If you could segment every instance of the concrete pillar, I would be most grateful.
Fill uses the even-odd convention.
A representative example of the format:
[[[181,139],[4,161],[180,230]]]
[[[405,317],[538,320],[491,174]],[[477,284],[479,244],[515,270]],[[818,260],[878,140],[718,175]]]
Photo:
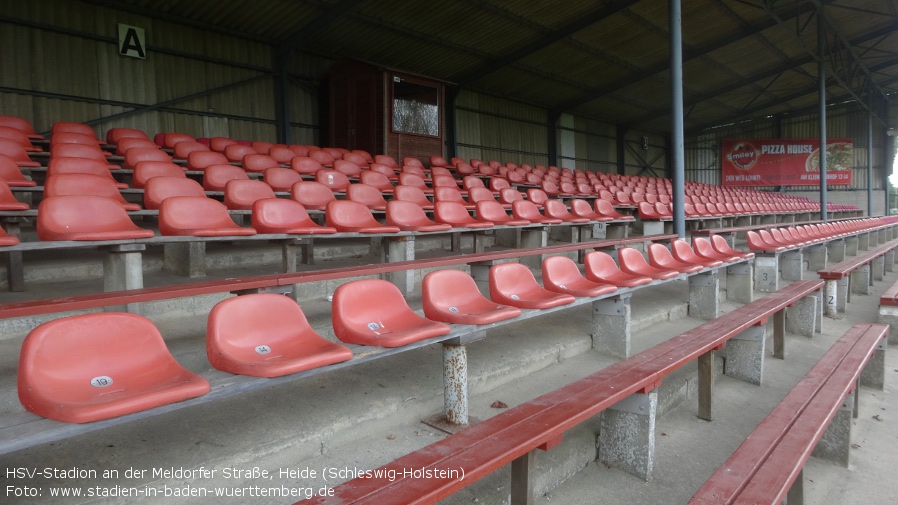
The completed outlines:
[[[884,279],[885,269],[885,260],[884,256],[879,256],[872,261],[871,267],[872,273],[871,271],[872,281],[881,281]]]
[[[124,244],[109,248],[104,259],[104,292],[138,289],[143,289],[142,253],[145,249],[145,244]],[[128,312],[139,314],[140,310],[140,303],[130,303],[125,305],[107,306],[105,311]]]
[[[845,237],[845,247],[846,249],[845,254],[849,256],[855,256],[858,254],[859,246],[859,239],[857,235]]]
[[[467,425],[469,421],[468,416],[468,396],[467,359],[466,346],[443,343],[443,353],[444,401],[446,421],[454,425]]]
[[[856,391],[847,396],[813,451],[812,456],[847,467],[849,462],[852,413],[854,407]]]
[[[850,273],[850,284],[852,293],[863,294],[865,295],[870,294],[871,264],[867,264],[859,267]]]
[[[834,318],[837,316],[839,308],[839,281],[835,279],[826,279],[824,287],[824,296],[825,300],[824,307],[824,312],[826,316]]]
[[[880,305],[877,322],[890,325],[888,340],[888,343],[892,345],[898,345],[898,307],[894,306],[890,306]]]
[[[779,254],[764,254],[755,256],[755,288],[760,291],[765,292],[776,292],[779,288]]]
[[[752,326],[728,341],[726,347],[725,375],[754,384],[760,385],[763,377],[763,365],[765,356],[766,326]]]
[[[206,242],[202,241],[193,241],[189,242],[164,243],[164,268],[169,271],[181,276],[190,277],[202,277],[206,275],[205,256]]]
[[[816,329],[819,306],[817,296],[809,295],[797,301],[790,307],[786,307],[786,316],[785,327],[788,332],[807,337],[812,338]]]
[[[643,235],[652,235],[663,234],[665,231],[664,221],[652,220],[650,221],[643,221]]]
[[[630,222],[614,222],[606,224],[605,233],[605,238],[609,239],[622,238],[626,238],[629,236],[629,232]]]
[[[847,307],[847,304],[850,299],[849,281],[850,277],[843,277],[836,282],[836,305],[838,311],[844,313]]]
[[[727,266],[726,269],[726,279],[727,299],[733,301],[740,303],[749,303],[753,300],[754,284],[754,274],[753,261],[750,260]]]
[[[592,302],[593,309],[592,330],[593,348],[610,354],[616,357],[625,358],[631,355],[631,317],[630,294],[625,294]]]
[[[837,239],[827,243],[828,256],[829,261],[836,263],[840,262],[845,260],[846,254],[846,243],[844,239]]]
[[[720,310],[720,285],[718,271],[719,270],[715,269],[710,271],[693,275],[689,277],[689,316],[709,320],[717,318]]]
[[[885,354],[888,343],[888,339],[882,339],[877,346],[874,352],[862,370],[859,377],[859,385],[870,388],[874,388],[881,391],[884,390],[885,380]]]
[[[827,247],[823,244],[817,244],[808,247],[806,256],[807,256],[809,271],[817,272],[826,268],[827,262]]]
[[[384,238],[383,245],[387,264],[406,261],[413,261],[415,258],[415,240],[414,236],[402,236],[400,237]],[[414,290],[415,270],[410,269],[393,272],[389,272],[385,274],[385,279],[397,286],[404,295],[410,294]]]
[[[894,249],[885,253],[884,258],[884,272],[892,272],[896,270],[894,266],[895,262],[895,251]]]
[[[804,265],[803,252],[800,248],[796,250],[788,251],[782,253],[780,261],[780,267],[783,280],[792,281],[803,279]]]
[[[548,226],[542,226],[534,228],[525,228],[521,230],[521,248],[528,249],[537,249],[546,247],[548,243]],[[541,255],[532,255],[520,258],[520,263],[526,265],[532,269],[539,268],[543,259]]]
[[[607,409],[601,414],[599,460],[607,462],[645,480],[650,480],[653,468],[655,448],[655,429],[658,400],[657,390],[644,394],[635,394]]]
[[[866,251],[870,249],[871,245],[871,240],[870,233],[866,232],[863,232],[856,235],[858,242],[858,251]]]

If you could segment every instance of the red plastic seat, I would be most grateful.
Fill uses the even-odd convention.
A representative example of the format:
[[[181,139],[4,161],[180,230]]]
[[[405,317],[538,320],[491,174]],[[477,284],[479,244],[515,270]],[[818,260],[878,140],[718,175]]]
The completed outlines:
[[[230,162],[242,162],[245,156],[249,154],[257,154],[255,150],[250,146],[237,143],[226,145],[223,153]]]
[[[442,167],[448,167],[449,163],[442,156],[436,155],[431,155],[429,158],[429,167],[435,167],[437,166]]]
[[[16,142],[25,148],[26,152],[40,152],[42,149],[33,145],[30,138],[22,131],[10,127],[0,126],[0,138],[12,140]]]
[[[346,189],[346,196],[348,200],[354,201],[360,203],[373,210],[385,210],[387,203],[383,196],[382,192],[376,187],[361,183],[359,184],[350,184]]]
[[[524,199],[523,194],[517,190],[512,188],[504,188],[499,190],[499,199],[500,203],[506,204],[510,206],[516,201],[523,201]]]
[[[181,366],[170,354],[161,335],[152,322],[142,316],[126,313],[106,312],[66,317],[42,324],[30,332],[23,343],[18,366],[18,393],[21,403],[28,411],[53,420],[72,423],[86,423],[120,416],[204,395],[211,390],[206,380]]]
[[[20,169],[18,164],[11,158],[0,154],[0,181],[4,182],[11,187],[32,187],[36,186],[36,182],[25,178]]]
[[[507,226],[524,226],[530,224],[530,221],[523,219],[517,219],[508,215],[507,211],[504,206],[492,199],[486,200],[478,201],[475,206],[478,219],[492,222],[496,225]]]
[[[422,284],[422,302],[425,318],[446,323],[484,325],[520,316],[521,312],[519,308],[498,304],[488,299],[481,294],[473,278],[464,272],[459,270],[446,269],[430,272],[424,278]]]
[[[473,187],[468,190],[468,200],[475,205],[481,201],[490,201],[499,203],[496,199],[496,195],[491,191],[484,187]],[[506,208],[510,208],[509,204],[499,204]]]
[[[325,167],[332,167],[335,160],[334,155],[324,150],[317,149],[315,150],[309,150],[308,156],[316,161]]]
[[[255,230],[264,234],[331,234],[337,232],[335,228],[321,226],[313,221],[303,205],[293,200],[277,198],[266,198],[257,200],[252,204],[252,225]]]
[[[155,143],[148,139],[143,139],[137,138],[127,137],[119,140],[116,146],[116,155],[125,156],[130,149],[142,148],[149,149],[158,149],[158,147]]]
[[[275,145],[270,148],[267,154],[279,164],[289,165],[294,157],[296,157],[296,153],[288,147],[284,145]]]
[[[332,192],[341,191],[345,191],[350,184],[350,182],[347,176],[341,172],[329,169],[327,170],[319,170],[315,175],[315,181],[326,186],[331,189]]]
[[[24,146],[13,140],[2,138],[0,138],[0,155],[6,156],[16,162],[17,165],[21,167],[38,167],[42,164],[31,160]]]
[[[135,139],[151,141],[145,132],[136,129],[121,127],[115,127],[108,130],[106,134],[106,143],[114,145],[118,145],[121,140],[128,139]]]
[[[325,212],[325,219],[327,226],[332,227],[341,232],[376,233],[396,233],[400,231],[399,227],[382,225],[373,217],[370,210],[364,205],[357,202],[346,200],[334,200],[327,204]]]
[[[198,182],[187,178],[183,173],[179,176],[158,176],[147,179],[144,186],[144,207],[149,210],[155,210],[159,209],[163,201],[169,197],[182,196],[205,197],[205,192],[202,186]]]
[[[290,298],[275,294],[248,294],[230,298],[218,303],[209,313],[206,334],[206,351],[209,362],[216,369],[235,374],[258,377],[278,377],[349,360],[354,354],[346,347],[326,340],[314,331],[299,306]]]
[[[110,172],[106,163],[84,158],[56,157],[52,157],[48,163],[47,178],[61,174],[90,174],[102,177],[108,179],[119,189],[123,189],[129,186],[125,183],[116,181]]]
[[[237,144],[236,140],[225,137],[212,137],[210,140],[210,149],[217,152],[223,153],[227,146],[233,144]]]
[[[434,188],[433,193],[434,203],[445,202],[455,202],[470,210],[476,206],[472,203],[468,203],[464,198],[460,191],[455,187],[438,186]]]
[[[230,164],[228,160],[222,153],[208,150],[198,150],[187,154],[187,170],[198,171],[203,171],[208,167],[214,165],[225,165]]]
[[[187,197],[177,196],[164,199],[159,209],[159,229],[161,234],[167,236],[244,236],[257,234],[255,229],[239,227],[231,218],[224,204],[212,199],[204,197]]]
[[[7,211],[14,211],[27,210],[30,208],[29,204],[17,200],[11,191],[9,185],[2,181],[0,181],[0,210]]]
[[[590,219],[586,217],[578,217],[570,212],[562,201],[555,199],[547,199],[545,203],[545,208],[546,216],[550,218],[560,219],[564,222],[573,223],[586,223],[590,221]]]
[[[4,229],[0,228],[0,247],[12,246],[20,243],[19,239],[16,237],[8,234]]]
[[[449,224],[437,223],[428,218],[422,208],[415,203],[401,200],[392,200],[386,204],[386,224],[390,226],[395,226],[404,231],[432,232],[449,230],[453,227]]]
[[[242,163],[243,169],[248,172],[256,172],[261,173],[270,168],[277,167],[279,166],[278,162],[266,154],[251,153],[244,156]]]
[[[333,294],[332,309],[332,322],[336,337],[343,342],[362,345],[386,347],[397,347],[434,337],[445,335],[451,331],[451,327],[444,323],[425,319],[411,310],[397,287],[389,282],[377,279],[368,279],[348,282],[338,287]]]
[[[398,181],[398,176],[393,168],[383,164],[377,163],[371,163],[369,166],[370,171],[376,172],[382,174],[392,181]]]
[[[436,222],[449,224],[453,227],[462,228],[489,228],[494,226],[493,222],[474,219],[469,213],[465,206],[459,203],[450,201],[448,202],[436,202],[434,206],[434,218]]]
[[[635,220],[635,216],[630,216],[619,213],[614,209],[612,203],[606,200],[600,199],[596,199],[595,204],[595,210],[599,215],[612,218],[612,220],[619,221],[628,221]]]
[[[672,245],[672,256],[678,261],[683,263],[700,265],[711,268],[720,266],[724,263],[721,260],[702,257],[696,254],[692,247],[689,243],[681,239],[676,239]]]
[[[231,210],[251,210],[254,204],[257,200],[269,198],[276,198],[274,192],[269,185],[262,181],[254,180],[231,180],[226,184],[224,192],[224,202],[226,207]]]
[[[649,245],[648,254],[649,264],[660,269],[673,270],[683,273],[693,273],[701,270],[704,268],[702,265],[686,263],[676,260],[668,248],[662,244],[658,243],[653,243]]]
[[[312,181],[302,181],[294,184],[291,190],[291,195],[294,200],[302,204],[306,209],[313,210],[324,210],[329,203],[337,199],[329,187],[323,184]]]
[[[139,162],[146,161],[172,162],[172,158],[166,153],[160,149],[156,148],[132,148],[125,153],[124,160],[124,168],[133,170]]]
[[[407,173],[400,173],[398,176],[398,181],[399,185],[409,186],[413,186],[418,188],[426,194],[432,194],[433,190],[428,186],[423,178],[417,174]]]
[[[531,223],[548,224],[558,224],[563,223],[561,219],[544,216],[539,210],[537,206],[532,202],[524,200],[512,201],[512,215],[517,219],[529,220]]]
[[[644,220],[660,220],[665,219],[656,209],[654,205],[645,201],[643,201],[638,203],[638,213],[640,218]]]
[[[95,240],[112,240],[149,238],[155,236],[153,231],[140,228],[135,225],[125,211],[117,202],[101,196],[88,195],[46,197],[39,205],[36,229],[38,236],[42,241]]]
[[[51,141],[55,135],[66,133],[73,133],[90,137],[93,144],[99,144],[96,134],[92,127],[81,123],[66,121],[56,121],[51,127]]]
[[[434,204],[429,200],[424,192],[420,188],[412,186],[406,186],[400,185],[395,187],[393,198],[395,200],[409,201],[418,205],[423,209],[427,210],[431,210],[434,208]]]
[[[27,120],[21,117],[6,115],[0,115],[0,126],[10,127],[21,131],[27,135],[30,139],[43,139],[44,137],[36,133],[31,123]]]
[[[353,162],[341,159],[339,159],[334,161],[333,168],[349,177],[358,177],[362,172],[362,168],[357,164]]]
[[[612,257],[606,253],[599,251],[594,251],[584,255],[584,260],[585,272],[587,279],[597,282],[615,285],[619,287],[633,287],[648,284],[652,282],[652,278],[647,276],[635,275],[623,272],[617,265]]]
[[[359,183],[366,184],[375,187],[383,193],[394,193],[394,187],[387,176],[379,172],[369,170],[365,170],[359,174]]]
[[[292,169],[280,167],[273,167],[266,170],[263,175],[263,181],[271,187],[275,192],[290,192],[295,183],[302,181],[301,175]]]
[[[173,158],[176,160],[187,160],[190,154],[194,152],[212,152],[206,145],[195,141],[181,141],[176,144],[173,149]]]
[[[519,308],[538,309],[544,309],[569,304],[575,301],[574,297],[568,294],[552,292],[539,285],[528,267],[519,263],[502,263],[491,267],[489,273],[489,287],[490,297],[494,302]]]
[[[273,143],[262,141],[252,141],[251,146],[257,153],[261,154],[268,155],[270,150],[274,145]]]
[[[585,218],[589,221],[604,222],[611,221],[613,218],[606,216],[602,216],[595,212],[593,206],[587,201],[579,199],[572,199],[570,213],[575,216]]]
[[[205,168],[203,172],[203,188],[207,191],[224,191],[226,184],[232,180],[249,180],[249,176],[242,168],[228,164],[222,164],[220,165],[211,165]]]
[[[76,173],[64,173],[48,177],[44,185],[44,197],[76,195],[92,195],[105,197],[117,203],[126,210],[140,210],[140,204],[127,202],[122,196],[114,180],[104,177],[90,174]]]
[[[723,255],[734,256],[744,259],[750,259],[754,257],[754,253],[737,251],[731,247],[724,237],[715,234],[710,236],[712,248]]]
[[[313,175],[323,169],[321,163],[307,156],[295,156],[290,163],[291,169],[302,175]]]
[[[701,237],[695,237],[693,240],[693,248],[695,252],[699,257],[712,260],[717,260],[725,262],[730,262],[742,259],[738,256],[734,255],[723,254],[714,249],[708,239]]]
[[[661,280],[677,277],[680,273],[678,270],[661,268],[650,265],[639,251],[633,248],[625,247],[618,250],[618,256],[621,271],[637,276],[642,276],[651,277],[652,279]]]
[[[73,157],[93,159],[102,163],[107,163],[110,169],[116,169],[120,166],[108,164],[107,158],[107,154],[96,145],[72,144],[56,144],[51,146],[51,156],[56,157]]]
[[[162,147],[170,149],[174,149],[179,143],[186,142],[195,142],[196,140],[193,136],[185,133],[177,132],[168,132],[163,134],[163,138]]]
[[[617,291],[617,286],[592,281],[584,277],[576,263],[571,259],[565,256],[548,256],[542,262],[542,270],[543,284],[547,290],[571,295],[577,297],[592,297]]]

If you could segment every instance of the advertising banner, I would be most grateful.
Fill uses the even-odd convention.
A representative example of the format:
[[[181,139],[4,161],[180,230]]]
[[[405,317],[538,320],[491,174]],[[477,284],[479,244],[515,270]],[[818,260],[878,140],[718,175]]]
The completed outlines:
[[[804,186],[820,184],[820,160],[819,139],[722,139],[722,186]],[[827,185],[850,185],[853,161],[853,139],[828,139],[826,150]]]

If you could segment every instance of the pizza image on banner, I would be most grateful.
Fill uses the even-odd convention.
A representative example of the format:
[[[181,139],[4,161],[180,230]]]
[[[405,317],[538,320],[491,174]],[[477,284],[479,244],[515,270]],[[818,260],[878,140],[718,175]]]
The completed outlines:
[[[722,186],[804,186],[820,184],[820,158],[819,139],[722,139]],[[827,185],[850,185],[854,156],[853,139],[828,139],[825,151],[826,175]]]

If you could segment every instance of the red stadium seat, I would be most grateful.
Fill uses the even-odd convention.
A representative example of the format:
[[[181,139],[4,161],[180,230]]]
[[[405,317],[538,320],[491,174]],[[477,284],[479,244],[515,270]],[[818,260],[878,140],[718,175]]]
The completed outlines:
[[[411,310],[397,287],[387,281],[376,279],[368,279],[348,282],[338,287],[333,294],[332,311],[332,322],[336,337],[343,342],[368,346],[397,347],[434,337],[445,335],[451,331],[451,327],[441,322],[431,321],[420,316]]]
[[[210,149],[216,152],[223,153],[228,145],[237,144],[236,140],[225,137],[212,137],[210,140]]]
[[[489,228],[494,226],[493,222],[476,219],[472,218],[465,206],[456,202],[436,202],[434,206],[434,218],[436,222],[449,224],[453,227],[462,228]]]
[[[231,218],[224,204],[212,199],[204,197],[183,197],[179,196],[165,199],[159,209],[159,229],[161,234],[167,236],[243,236],[256,234],[256,229],[239,227]]]
[[[172,162],[172,158],[166,153],[160,149],[156,148],[133,148],[128,150],[125,155],[124,168],[133,170],[139,162],[146,161]]]
[[[136,129],[121,127],[117,127],[107,130],[106,137],[106,143],[118,146],[119,142],[125,139],[137,139],[149,141],[151,142],[151,140],[145,132]]]
[[[279,377],[352,359],[353,353],[347,347],[328,341],[314,331],[299,306],[289,298],[281,295],[260,293],[233,297],[218,303],[209,313],[206,334],[206,351],[209,362],[216,369],[234,374],[258,377]]]
[[[20,242],[18,238],[14,236],[9,235],[4,229],[0,228],[0,247],[5,247],[19,244]]]
[[[199,142],[193,141],[183,141],[176,144],[173,149],[173,158],[176,160],[187,160],[190,154],[194,152],[211,152],[207,146]]]
[[[544,205],[547,218],[561,219],[563,222],[574,223],[586,223],[590,221],[590,219],[585,217],[581,217],[574,215],[570,212],[562,201],[555,199],[547,199]]]
[[[251,146],[258,154],[268,155],[269,151],[274,145],[273,143],[262,141],[251,141]]]
[[[144,189],[149,179],[153,177],[161,177],[159,176],[186,178],[186,174],[179,166],[169,162],[145,161],[137,164],[132,173],[132,183],[134,188],[139,189]]]
[[[365,206],[357,202],[346,200],[336,200],[328,203],[325,212],[326,225],[332,227],[341,232],[376,233],[396,233],[400,231],[398,227],[382,225],[373,217],[370,210]]]
[[[611,284],[620,287],[633,287],[648,284],[652,282],[652,278],[647,276],[635,275],[624,272],[619,268],[612,257],[606,253],[598,251],[588,252],[584,257],[585,272],[587,279],[597,282]]]
[[[28,411],[53,420],[72,423],[85,423],[112,418],[204,395],[211,390],[206,380],[181,366],[170,354],[162,337],[152,322],[142,316],[126,313],[106,312],[66,317],[42,324],[30,332],[23,343],[18,366],[18,392],[21,403]]]
[[[32,161],[27,152],[25,147],[13,140],[2,138],[0,138],[0,155],[6,156],[16,162],[17,165],[21,167],[38,167],[42,165],[38,162]]]
[[[296,156],[290,161],[291,169],[303,175],[313,175],[323,169],[322,164],[313,158],[302,156]]]
[[[660,269],[673,270],[683,273],[693,273],[703,269],[702,265],[681,262],[675,259],[668,248],[662,244],[658,243],[653,243],[649,245],[648,254],[649,264]]]
[[[248,180],[249,177],[245,171],[239,167],[227,164],[220,165],[209,165],[203,172],[203,188],[207,191],[224,191],[227,182],[234,180]]]
[[[661,268],[650,265],[639,251],[633,248],[625,247],[618,250],[618,256],[621,271],[636,276],[643,276],[658,280],[662,280],[677,277],[680,273],[678,270]]]
[[[679,262],[690,264],[701,265],[704,267],[716,267],[724,264],[721,260],[706,258],[697,255],[690,244],[684,240],[678,239],[672,243],[672,256]]]
[[[613,220],[613,217],[602,216],[595,212],[593,206],[587,201],[579,199],[571,199],[571,208],[570,212],[575,216],[588,219],[589,221],[604,222]]]
[[[278,162],[271,157],[265,154],[252,153],[244,156],[242,163],[243,169],[248,172],[264,172],[266,169],[279,166]]]
[[[431,320],[455,324],[464,324],[483,325],[505,320],[518,316],[522,313],[519,308],[498,304],[488,299],[481,294],[473,278],[464,272],[459,270],[447,269],[430,272],[424,278],[422,284],[422,303],[425,317]]]
[[[302,181],[301,175],[292,169],[280,167],[273,167],[266,170],[263,174],[263,181],[271,187],[275,192],[289,192],[295,183]]]
[[[186,169],[194,171],[203,171],[208,167],[212,165],[227,165],[229,162],[226,156],[219,152],[211,151],[198,151],[200,150],[188,153]]]
[[[295,152],[288,147],[283,145],[273,145],[267,154],[279,164],[289,165],[292,159],[297,156]]]
[[[574,297],[568,294],[556,293],[548,290],[539,285],[528,267],[519,263],[503,263],[492,266],[489,271],[489,287],[490,297],[494,302],[519,308],[536,309],[550,308],[568,304],[575,301]]]
[[[399,185],[412,186],[417,187],[427,194],[433,193],[433,191],[426,183],[422,177],[416,174],[408,173],[400,173],[398,176],[398,181]]]
[[[0,126],[10,127],[21,131],[27,135],[30,139],[43,139],[44,137],[36,133],[33,127],[29,121],[21,117],[6,115],[0,115]]]
[[[335,160],[334,156],[326,151],[322,150],[310,150],[308,156],[316,161],[325,167],[332,167]]]
[[[270,234],[329,234],[336,233],[336,228],[320,226],[312,220],[303,205],[293,200],[277,198],[267,198],[255,201],[252,207],[252,225],[259,233]]]
[[[65,173],[46,178],[44,186],[44,197],[78,195],[92,195],[105,197],[117,203],[126,210],[140,210],[140,204],[127,202],[122,196],[114,180],[106,177],[82,173]]]
[[[724,237],[715,234],[710,236],[712,248],[722,255],[731,256],[736,256],[743,259],[750,259],[754,257],[754,253],[737,251],[731,247]]]
[[[723,254],[714,249],[708,239],[701,237],[695,237],[693,240],[693,248],[696,254],[700,257],[709,260],[717,260],[725,262],[732,262],[741,259],[739,256],[735,255]]]
[[[27,210],[30,208],[29,204],[20,201],[16,199],[10,189],[9,185],[2,181],[0,181],[0,210],[7,211],[16,211]]]
[[[542,262],[542,270],[543,284],[547,290],[577,297],[592,297],[617,291],[617,286],[593,281],[584,277],[576,263],[567,256],[547,256]]]
[[[399,200],[392,200],[386,204],[386,224],[389,226],[396,226],[402,231],[434,232],[439,231],[445,231],[452,228],[451,224],[437,223],[428,218],[422,208],[414,202]]]
[[[302,181],[294,184],[291,190],[291,195],[293,199],[303,205],[306,209],[313,210],[324,210],[329,203],[336,200],[332,190],[327,185],[312,181]]]
[[[159,149],[157,145],[148,139],[127,137],[119,140],[116,146],[116,155],[124,156],[131,149],[139,148],[152,149]]]
[[[541,189],[537,188],[528,188],[526,192],[528,200],[539,206],[544,206],[549,197],[546,192]]]
[[[635,217],[622,214],[617,212],[609,201],[601,199],[597,199],[594,204],[596,213],[605,217],[609,217],[616,221],[628,221],[635,220]]]
[[[474,203],[468,203],[464,198],[461,192],[456,187],[440,186],[434,188],[433,195],[434,201],[435,203],[444,202],[454,202],[459,204],[470,210],[474,208]]]
[[[6,182],[7,185],[11,187],[32,187],[36,186],[36,182],[25,178],[18,164],[11,158],[0,154],[0,181]]]
[[[269,185],[262,181],[254,180],[231,180],[226,183],[224,193],[224,202],[226,207],[231,210],[251,210],[254,204],[257,200],[269,198],[276,198],[274,192]]]
[[[348,200],[354,201],[362,204],[372,210],[385,210],[387,203],[383,196],[382,192],[376,187],[365,184],[350,184],[346,189],[346,196]]]
[[[93,138],[92,144],[100,144],[95,131],[91,127],[82,123],[63,121],[58,121],[53,124],[51,128],[51,142],[56,135],[63,133],[73,133]]]
[[[224,153],[227,159],[231,162],[242,162],[245,156],[249,154],[257,154],[255,150],[250,146],[245,145],[238,143],[230,144],[225,147]]]
[[[174,149],[178,143],[185,142],[194,142],[197,140],[192,136],[186,133],[174,132],[168,132],[163,135],[162,147],[170,149]]]
[[[150,238],[154,236],[154,232],[137,227],[119,204],[108,198],[92,195],[65,196],[47,197],[39,204],[36,231],[41,241],[96,240],[112,240]]]
[[[496,225],[505,226],[524,226],[530,224],[530,221],[523,219],[519,219],[509,216],[504,206],[492,199],[477,202],[475,207],[478,219],[492,222]]]
[[[394,158],[388,155],[379,154],[374,156],[374,163],[380,163],[392,168],[398,168],[399,166]]]
[[[347,176],[341,172],[334,170],[321,170],[315,173],[315,181],[328,187],[333,191],[345,191],[348,186],[349,186],[350,182]]]
[[[183,174],[180,176],[158,176],[147,179],[144,188],[144,207],[149,210],[155,210],[159,209],[163,201],[169,197],[182,196],[205,197],[205,192],[202,186],[198,182],[187,178]]]
[[[441,156],[436,155],[432,155],[429,159],[429,165],[431,168],[436,166],[443,167],[448,167],[449,163]]]
[[[550,224],[558,224],[562,223],[562,220],[557,218],[548,217],[541,214],[537,206],[532,202],[524,200],[520,200],[512,202],[512,215],[517,219],[529,220],[531,223]]]
[[[9,127],[0,126],[0,138],[3,138],[14,141],[24,147],[27,152],[40,152],[42,149],[33,145],[30,138],[22,131]]]
[[[422,209],[431,210],[434,208],[434,204],[429,200],[424,192],[420,188],[412,186],[407,186],[399,185],[394,188],[394,192],[393,199],[396,200],[408,201],[419,205]]]
[[[384,175],[392,181],[398,180],[398,176],[393,168],[387,166],[383,164],[377,163],[370,163],[370,169],[371,171],[380,173]]]
[[[394,191],[394,187],[387,176],[381,173],[369,170],[366,170],[359,174],[359,182],[365,184],[373,186],[379,189],[383,193],[391,193]]]
[[[353,162],[341,159],[334,161],[333,168],[349,177],[358,177],[362,172],[362,168],[357,164]]]
[[[62,174],[72,174],[76,173],[85,174],[90,174],[102,177],[109,180],[119,189],[123,189],[129,186],[125,183],[116,181],[110,172],[107,163],[85,158],[54,157],[48,162],[47,177]]]

